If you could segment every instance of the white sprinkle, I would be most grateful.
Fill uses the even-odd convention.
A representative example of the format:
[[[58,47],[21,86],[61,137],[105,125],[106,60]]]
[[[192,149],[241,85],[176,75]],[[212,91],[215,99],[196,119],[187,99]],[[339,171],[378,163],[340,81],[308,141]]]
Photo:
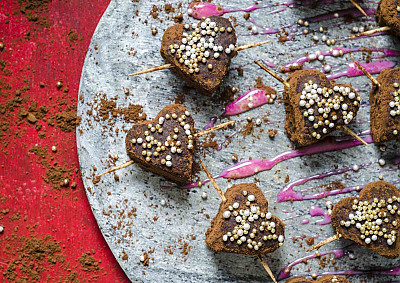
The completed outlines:
[[[370,244],[371,243],[371,239],[369,238],[365,238],[365,242],[366,244]]]
[[[231,215],[230,211],[226,211],[223,213],[223,217],[226,219],[230,217]]]
[[[243,225],[243,229],[245,230],[249,230],[250,228],[250,224],[246,223]]]
[[[260,118],[259,118],[257,119],[256,120],[256,125],[259,126],[260,126],[262,122]]]
[[[329,73],[331,70],[332,69],[330,65],[325,65],[324,67],[324,71],[327,73]]]
[[[283,235],[279,235],[278,240],[279,242],[283,242],[284,240],[284,239]]]
[[[359,166],[358,165],[354,165],[352,169],[353,171],[357,172],[359,170]]]
[[[160,203],[162,205],[160,206],[165,206],[166,204],[166,202],[163,198]]]
[[[387,244],[391,246],[393,243],[394,242],[390,239],[387,239]]]
[[[223,241],[227,241],[228,240],[228,236],[227,235],[223,235]]]
[[[386,162],[385,161],[384,159],[379,159],[378,162],[380,166],[384,166]]]
[[[236,203],[233,203],[232,207],[235,209],[239,208],[239,203],[235,202]]]
[[[137,140],[137,144],[138,142],[139,144],[143,143],[143,139],[142,138],[138,138]]]
[[[252,202],[253,201],[255,201],[255,196],[253,195],[249,195],[248,198],[248,200]]]
[[[145,259],[144,255],[141,255],[140,257],[140,261],[143,262],[145,261]]]
[[[4,227],[2,226],[0,226],[0,232],[1,234],[4,230]]]
[[[268,219],[271,219],[272,215],[269,211],[266,215],[267,220]]]
[[[218,52],[217,52],[215,53],[214,54],[214,58],[219,58],[219,56],[220,56]]]
[[[172,162],[171,161],[167,161],[166,164],[167,167],[171,167],[172,166]]]
[[[206,200],[207,198],[208,197],[206,192],[202,192],[202,195],[201,196],[203,200]],[[228,212],[230,213],[229,210]]]

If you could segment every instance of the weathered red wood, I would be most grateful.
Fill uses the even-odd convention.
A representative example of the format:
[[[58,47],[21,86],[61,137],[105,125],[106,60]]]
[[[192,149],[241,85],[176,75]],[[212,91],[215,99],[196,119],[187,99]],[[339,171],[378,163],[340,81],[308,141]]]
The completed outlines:
[[[128,281],[102,237],[87,200],[79,171],[72,173],[69,186],[56,189],[44,181],[46,170],[41,164],[38,156],[28,151],[36,145],[47,150],[47,156],[43,161],[50,162],[52,157],[60,165],[70,169],[79,169],[76,145],[75,131],[65,133],[57,126],[49,126],[44,120],[39,120],[34,124],[28,122],[26,117],[22,119],[22,124],[16,125],[19,120],[17,112],[36,101],[39,106],[45,106],[50,110],[45,119],[54,117],[57,112],[63,111],[70,105],[76,106],[80,76],[86,52],[96,25],[109,4],[109,0],[54,0],[44,6],[44,0],[2,0],[0,4],[0,43],[4,43],[4,48],[0,52],[0,86],[1,90],[0,101],[3,108],[6,101],[12,99],[17,91],[29,85],[30,89],[20,95],[28,101],[13,111],[8,110],[0,116],[3,137],[0,137],[0,225],[5,229],[0,235],[0,281],[7,277],[3,273],[10,270],[10,263],[18,257],[17,249],[23,247],[25,241],[35,236],[40,238],[49,234],[60,246],[66,262],[53,265],[43,261],[44,270],[40,272],[41,281],[71,281],[74,277],[80,281],[123,282]],[[99,270],[85,271],[79,260],[84,252],[93,252],[92,257],[98,262]],[[28,21],[30,10],[20,13],[23,3],[35,3],[42,4],[31,12],[39,15],[39,21]],[[16,269],[18,276],[26,276],[26,272]],[[55,84],[62,79],[63,86],[59,90]],[[37,123],[43,125],[39,131],[34,128]],[[78,184],[75,189],[70,186],[74,181]],[[49,26],[43,25],[43,20],[49,21]],[[51,147],[56,146],[58,151],[52,152]],[[3,88],[10,83],[11,89]],[[64,92],[64,87],[68,87],[68,92]]]

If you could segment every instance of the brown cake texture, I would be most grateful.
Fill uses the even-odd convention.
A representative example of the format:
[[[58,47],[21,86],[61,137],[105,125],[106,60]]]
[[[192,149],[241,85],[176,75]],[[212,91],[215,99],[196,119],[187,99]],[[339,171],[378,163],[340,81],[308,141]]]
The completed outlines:
[[[300,147],[312,144],[321,140],[343,126],[349,124],[356,115],[359,109],[361,98],[351,86],[346,84],[336,84],[333,80],[328,80],[325,74],[316,70],[298,70],[291,74],[287,81],[291,88],[285,87],[283,97],[285,105],[286,115],[285,129],[289,138],[295,145]]]
[[[234,185],[225,192],[226,202],[221,203],[217,214],[211,223],[211,227],[206,231],[206,243],[209,248],[216,252],[234,253],[250,255],[257,255],[271,253],[283,245],[284,239],[284,225],[279,219],[268,212],[268,203],[259,187],[252,183],[242,183],[244,184]]]
[[[397,36],[400,36],[400,4],[399,0],[381,0],[378,7],[377,12],[377,17],[379,25],[383,27],[386,26],[390,27],[391,31],[391,33]]]
[[[311,279],[308,279],[304,277],[300,277],[292,278],[287,280],[286,283],[350,283],[350,281],[346,279],[346,278],[342,276],[330,275],[325,275],[315,280]]]
[[[141,122],[133,126],[129,131],[125,139],[127,153],[130,158],[143,169],[154,173],[164,177],[168,180],[181,185],[191,182],[193,174],[193,155],[195,143],[194,136],[194,121],[188,109],[179,104],[165,106],[153,120]]]
[[[377,79],[381,86],[373,85],[370,95],[370,117],[371,133],[375,142],[377,143],[400,139],[400,111],[396,112],[400,107],[399,105],[400,101],[400,68],[393,69],[388,69],[381,72]]]
[[[228,19],[217,16],[212,16],[192,25],[186,24],[179,24],[169,27],[164,33],[161,45],[161,55],[167,63],[172,64],[179,75],[182,78],[190,85],[197,89],[204,95],[211,96],[222,82],[227,73],[231,58],[235,56],[237,52],[235,51],[237,39],[235,31],[232,25]],[[189,53],[193,50],[194,53]]]
[[[350,197],[342,199],[334,206],[331,216],[331,222],[334,229],[342,238],[350,240],[387,258],[397,258],[399,254],[400,241],[399,237],[400,223],[400,203],[399,192],[396,186],[384,181],[377,181],[368,184],[363,188],[358,197]],[[376,220],[373,216],[376,215]]]

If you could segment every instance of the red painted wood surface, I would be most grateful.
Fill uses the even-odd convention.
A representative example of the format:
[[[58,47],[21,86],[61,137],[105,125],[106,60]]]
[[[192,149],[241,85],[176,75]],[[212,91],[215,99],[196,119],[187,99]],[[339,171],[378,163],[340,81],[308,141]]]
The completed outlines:
[[[29,272],[21,269],[21,250],[29,239],[50,236],[50,241],[55,241],[61,248],[60,253],[66,260],[52,265],[46,260],[39,259],[37,264],[45,269],[39,272],[40,281],[59,282],[69,281],[80,282],[98,281],[103,282],[124,282],[128,280],[114,258],[101,234],[90,208],[81,179],[79,170],[70,174],[69,184],[78,183],[75,189],[70,186],[55,189],[43,179],[46,177],[46,165],[39,164],[40,161],[52,162],[69,170],[79,169],[75,132],[63,132],[57,124],[51,127],[45,121],[71,105],[76,108],[80,76],[86,52],[98,21],[109,4],[109,0],[1,0],[0,5],[0,42],[5,46],[0,52],[0,102],[2,107],[19,92],[28,101],[13,110],[0,108],[1,121],[0,138],[0,225],[5,229],[0,235],[0,281],[5,282],[11,271],[18,275],[15,280],[30,276]],[[18,120],[18,111],[29,108],[34,102],[49,109],[45,119],[39,120],[34,125],[25,118]],[[82,254],[90,251],[90,258],[95,261],[87,271],[80,261]],[[48,157],[42,160],[30,150],[36,145],[47,151]],[[21,7],[29,3],[36,6],[30,6],[24,11]],[[56,84],[62,79],[63,86],[59,89]],[[37,123],[43,125],[40,130],[35,129]],[[56,145],[57,151],[52,153],[51,147]],[[16,264],[17,268],[13,272],[11,264]]]

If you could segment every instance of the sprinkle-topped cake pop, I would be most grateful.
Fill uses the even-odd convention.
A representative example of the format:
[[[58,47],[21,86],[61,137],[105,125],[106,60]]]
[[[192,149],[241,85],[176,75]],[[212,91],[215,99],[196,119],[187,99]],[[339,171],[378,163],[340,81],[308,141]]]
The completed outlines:
[[[377,79],[379,85],[374,84],[371,92],[370,93],[370,101],[371,109],[370,113],[371,127],[371,131],[374,141],[378,143],[396,139],[400,139],[400,68],[393,69],[388,69],[381,72]]]
[[[195,144],[194,133],[194,121],[190,113],[184,106],[175,104],[164,107],[154,120],[139,123],[133,126],[126,136],[126,147],[128,155],[134,162],[144,169],[165,177],[167,179],[178,184],[184,184],[190,182],[192,178],[193,153]]]
[[[383,27],[388,27],[390,28],[390,32],[397,36],[400,36],[400,2],[392,0],[381,0],[378,7],[377,13],[377,17],[379,25]]]
[[[212,16],[192,25],[186,24],[179,24],[168,28],[164,34],[161,46],[161,54],[165,61],[173,65],[180,76],[191,85],[206,95],[211,95],[221,83],[227,73],[231,58],[236,55],[236,42],[237,40],[235,31],[229,20],[218,16]]]
[[[399,249],[400,245],[399,241],[400,219],[400,199],[398,189],[393,185],[387,182],[379,181],[367,184],[358,197],[349,197],[341,200],[333,207],[331,218],[333,227],[340,236],[353,241],[387,258],[395,258],[399,256]]]
[[[234,185],[225,192],[226,201],[221,203],[219,210],[206,234],[206,244],[214,251],[218,252],[237,253],[251,255],[258,255],[273,252],[284,244],[284,225],[279,219],[268,212],[268,203],[261,191],[255,184],[244,184]]]
[[[357,93],[350,85],[342,84],[337,84],[327,79],[326,75],[321,72],[314,70],[299,70],[290,75],[287,81],[289,88],[285,85],[285,89],[283,94],[286,112],[286,119],[285,128],[291,141],[300,146],[304,146],[312,144],[326,137],[342,126],[348,125],[354,119],[360,107],[361,98]]]

